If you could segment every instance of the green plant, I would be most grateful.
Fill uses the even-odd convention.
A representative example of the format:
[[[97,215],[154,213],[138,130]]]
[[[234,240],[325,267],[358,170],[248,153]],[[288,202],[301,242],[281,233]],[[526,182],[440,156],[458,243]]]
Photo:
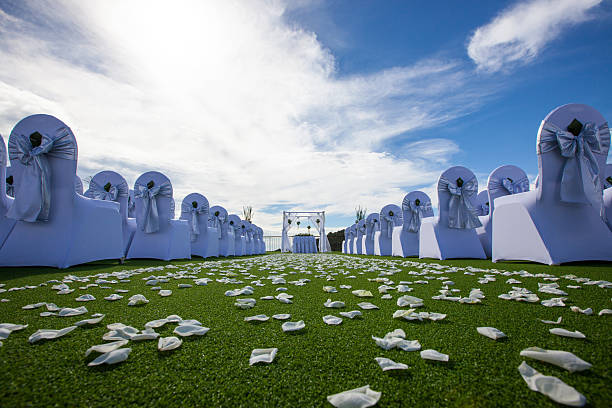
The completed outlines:
[[[254,218],[254,212],[252,206],[243,206],[243,218],[247,221],[252,222],[253,216]]]
[[[367,208],[363,207],[360,205],[355,208],[355,210],[356,218],[355,223],[362,219],[365,219]]]

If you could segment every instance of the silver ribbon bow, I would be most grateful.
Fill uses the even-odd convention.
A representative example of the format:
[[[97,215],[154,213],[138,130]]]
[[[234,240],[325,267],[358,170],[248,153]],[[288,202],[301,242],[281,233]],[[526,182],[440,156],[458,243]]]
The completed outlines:
[[[9,140],[9,152],[11,160],[19,160],[24,167],[20,178],[18,187],[15,191],[15,198],[12,205],[6,214],[7,218],[29,222],[48,221],[51,204],[51,170],[47,157],[52,157],[70,160],[77,160],[76,145],[73,140],[69,128],[61,126],[54,135],[42,134],[41,145],[33,147],[29,137],[24,135],[12,135]],[[73,181],[71,178],[71,186]]]
[[[14,197],[14,185],[6,183],[6,194],[11,197]]]
[[[199,215],[208,213],[208,208],[204,206],[199,206],[194,208],[192,204],[184,202],[181,205],[181,213],[187,215],[190,226],[190,234],[191,242],[195,242],[200,234],[199,221]]]
[[[418,206],[414,200],[405,200],[402,204],[402,210],[405,212],[410,212],[411,217],[408,223],[404,222],[404,228],[411,232],[415,233],[419,232],[423,217],[427,214],[431,212],[431,202],[421,202]]]
[[[392,238],[393,229],[395,225],[395,221],[399,218],[399,214],[395,214],[392,216],[384,214],[381,214],[380,217],[382,220],[386,221],[387,234],[388,238]]]
[[[219,239],[221,240],[225,234],[224,233],[223,224],[227,221],[225,217],[221,214],[217,215],[212,214],[211,213],[210,218],[213,222],[213,226],[217,228],[217,232],[218,238]]]
[[[129,197],[129,189],[127,184],[124,180],[115,185],[111,185],[108,191],[103,187],[96,182],[92,180],[89,185],[89,189],[83,194],[88,197],[100,200],[111,201],[116,201],[120,197]]]
[[[370,235],[369,236],[368,240],[373,240],[374,238],[375,233],[377,229],[377,226],[379,223],[378,219],[374,218],[373,218],[368,222],[366,219],[366,230],[369,230]]]
[[[484,204],[480,204],[480,209],[481,215],[488,215],[490,210],[490,208],[488,203],[482,203]]]
[[[145,185],[137,183],[135,185],[134,195],[135,199],[143,199],[143,206],[144,218],[140,229],[147,233],[153,233],[159,231],[159,216],[157,206],[157,197],[165,197],[172,198],[172,185],[167,181],[158,186],[156,185],[150,188]]]
[[[475,177],[463,182],[462,186],[458,187],[455,183],[443,177],[441,177],[437,191],[446,191],[450,193],[448,212],[448,225],[450,228],[465,229],[470,229],[482,226],[481,222],[475,214],[475,209],[470,199],[477,193],[477,181]]]
[[[577,136],[567,131],[561,129],[552,124],[546,124],[542,130],[540,142],[538,146],[538,153],[540,154],[548,152],[558,147],[565,160],[562,171],[561,186],[561,201],[571,203],[590,204],[599,210],[603,217],[603,199],[599,165],[593,153],[602,153],[602,145],[599,134],[603,131],[607,132],[608,143],[610,138],[607,123],[598,128],[593,122],[587,122]]]

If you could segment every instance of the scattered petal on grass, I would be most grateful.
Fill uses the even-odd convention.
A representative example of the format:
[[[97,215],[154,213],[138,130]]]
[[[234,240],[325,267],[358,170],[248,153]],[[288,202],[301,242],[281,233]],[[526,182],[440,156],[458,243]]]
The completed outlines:
[[[500,339],[501,338],[505,338],[506,336],[504,333],[496,328],[490,327],[477,327],[477,332],[482,335],[490,338],[494,340]]]
[[[327,316],[323,316],[323,321],[328,325],[338,325],[342,323],[342,318],[331,315],[325,315]]]
[[[27,323],[26,325],[7,323],[1,323],[0,325],[0,329],[5,329],[9,331],[10,332],[22,330],[28,327]]]
[[[38,302],[40,303],[33,304],[29,304],[25,306],[22,307],[23,310],[29,310],[41,307],[46,305],[46,302]]]
[[[182,283],[184,284],[180,284],[179,283],[178,288],[192,288],[192,285],[190,284],[186,284]]]
[[[129,340],[119,340],[114,342],[91,346],[85,353],[85,356],[88,356],[91,352],[106,353],[110,352],[124,346],[124,345],[128,344]]]
[[[167,297],[171,295],[172,294],[172,290],[161,290],[158,292],[160,296],[165,297]]]
[[[581,339],[585,339],[586,337],[584,334],[576,330],[576,331],[572,332],[562,328],[554,328],[549,330],[550,333],[553,334],[564,337],[567,337]]]
[[[542,300],[541,303],[543,306],[550,307],[564,307],[565,305],[564,301],[568,299],[561,297],[559,298],[553,298],[546,300]]]
[[[536,347],[531,347],[521,351],[520,356],[531,358],[558,366],[567,370],[570,372],[576,372],[590,369],[592,365],[576,356],[572,353],[560,350],[547,350]]]
[[[241,309],[249,309],[254,307],[256,303],[256,300],[252,298],[247,298],[245,299],[237,299],[235,303],[234,304],[235,306]]]
[[[345,307],[345,303],[341,301],[332,301],[331,299],[327,299],[327,300],[324,304],[325,307],[330,308],[343,308]]]
[[[81,302],[94,301],[97,299],[92,295],[90,294],[85,294],[85,295],[80,296],[74,300]]]
[[[145,328],[147,329],[143,330],[139,333],[135,334],[131,334],[130,340],[135,341],[139,341],[154,340],[156,339],[161,335],[152,328]]]
[[[327,399],[329,403],[338,408],[367,408],[376,405],[382,394],[381,392],[377,392],[371,389],[369,385],[366,386],[346,391],[336,394],[328,396]]]
[[[272,316],[273,319],[280,320],[286,320],[291,318],[291,315],[289,314],[276,314]]]
[[[358,289],[360,290],[354,290],[353,289],[352,294],[358,297],[373,297],[373,295],[370,291],[366,290]]]
[[[259,363],[272,363],[277,353],[278,349],[276,348],[267,348],[265,349],[254,349],[251,354],[249,361],[249,365],[253,365]]]
[[[366,310],[370,310],[379,309],[378,306],[375,305],[369,302],[362,302],[357,304],[361,309]]]
[[[77,328],[77,326],[71,326],[58,330],[44,329],[40,329],[30,336],[28,340],[32,344],[39,341],[44,339],[47,340],[55,339],[63,336]]]
[[[68,317],[80,315],[87,313],[88,313],[88,311],[85,306],[80,306],[82,307],[74,308],[62,308],[59,312],[59,316],[62,317]]]
[[[413,296],[406,295],[399,297],[397,300],[397,306],[401,307],[408,306],[411,308],[419,307],[423,305],[423,300]]]
[[[531,390],[539,392],[556,402],[565,405],[576,407],[582,407],[587,403],[586,398],[572,387],[555,377],[543,375],[532,368],[526,362],[522,362],[518,369],[521,375]]]
[[[119,300],[123,298],[123,296],[116,294],[112,294],[104,298],[105,300],[110,301],[114,301]]]
[[[337,291],[337,289],[335,287],[331,286],[323,286],[323,291],[325,292],[332,293],[336,293]]]
[[[393,360],[387,358],[381,357],[376,357],[375,359],[378,364],[383,371],[394,370],[404,370],[409,368],[406,364],[394,362]]]
[[[77,326],[93,325],[101,322],[105,315],[104,315],[94,318],[82,320],[75,323],[73,324]]]
[[[149,299],[148,301],[145,296],[141,294],[137,294],[130,297],[129,300],[128,306],[132,306],[143,305],[149,303]]]
[[[352,310],[354,311],[344,312],[339,312],[340,315],[347,318],[354,319],[354,318],[362,316],[362,312],[357,310]]]
[[[160,337],[158,343],[158,350],[161,351],[170,351],[175,349],[181,346],[182,342],[179,338],[172,336],[168,337]]]
[[[281,327],[284,332],[290,332],[297,331],[301,330],[305,328],[305,324],[303,320],[299,320],[301,321],[293,322],[287,322],[283,323]]]
[[[612,314],[612,309],[602,309],[598,314],[599,316],[608,315]]]
[[[111,365],[125,361],[128,357],[132,349],[130,348],[120,348],[122,349],[117,349],[103,354],[98,357],[89,363],[88,366],[95,366],[103,364]]]
[[[576,306],[572,306],[571,305],[570,310],[577,313],[581,313],[587,315],[591,315],[593,314],[593,310],[591,308],[583,309],[580,308]]]
[[[562,320],[562,316],[560,316],[556,321],[546,320],[541,320],[542,323],[549,324],[561,324]]]
[[[175,328],[173,332],[179,336],[186,337],[194,335],[201,336],[206,334],[210,330],[209,328],[196,325],[180,325]]]
[[[449,356],[447,355],[431,349],[427,349],[420,352],[420,355],[422,359],[432,360],[436,361],[447,362],[449,361]]]
[[[244,321],[250,322],[251,321],[258,322],[262,322],[270,320],[268,316],[264,314],[259,314],[261,315],[249,316],[244,318]]]

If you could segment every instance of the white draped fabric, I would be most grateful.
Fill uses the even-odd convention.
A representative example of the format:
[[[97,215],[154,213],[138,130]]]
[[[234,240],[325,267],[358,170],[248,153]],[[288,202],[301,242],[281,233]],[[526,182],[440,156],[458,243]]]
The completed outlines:
[[[331,247],[325,231],[325,212],[289,212],[285,211],[283,214],[282,241],[281,246],[281,252],[289,252],[293,251],[290,239],[288,234],[290,229],[301,219],[307,219],[316,229],[319,236],[319,252],[327,252],[331,251]]]

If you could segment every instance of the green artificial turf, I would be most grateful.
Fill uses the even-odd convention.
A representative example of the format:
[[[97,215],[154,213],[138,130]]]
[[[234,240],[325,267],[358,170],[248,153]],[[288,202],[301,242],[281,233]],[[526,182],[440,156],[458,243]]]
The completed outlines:
[[[445,313],[449,316],[443,321],[410,322],[392,318],[399,294],[390,290],[393,300],[381,300],[377,283],[366,280],[395,268],[402,270],[388,277],[396,283],[423,279],[407,273],[415,268],[403,265],[418,259],[337,255],[293,255],[288,254],[208,261],[197,260],[172,262],[128,261],[123,265],[99,262],[63,270],[44,268],[0,268],[0,282],[7,288],[38,284],[71,274],[81,276],[169,264],[180,267],[133,276],[130,282],[112,285],[113,289],[90,288],[79,290],[85,283],[69,283],[76,291],[68,295],[57,295],[49,286],[0,294],[11,302],[0,303],[0,323],[30,324],[25,330],[13,332],[0,348],[0,406],[205,406],[250,407],[329,406],[325,396],[366,385],[383,394],[377,406],[432,407],[513,407],[556,406],[547,397],[529,390],[516,369],[523,360],[541,373],[556,376],[585,395],[591,407],[612,406],[612,316],[596,316],[601,309],[612,307],[610,290],[584,284],[580,290],[564,288],[577,283],[564,279],[557,281],[569,295],[568,306],[591,307],[596,315],[586,316],[569,310],[498,299],[499,294],[508,292],[512,286],[526,287],[545,300],[556,296],[537,292],[537,283],[544,279],[498,276],[496,282],[477,284],[484,271],[471,276],[458,272],[432,276],[447,276],[464,297],[473,288],[481,288],[486,297],[481,304],[472,305],[431,299],[442,286],[441,281],[411,285],[415,290],[407,294],[425,299],[423,311]],[[119,322],[142,329],[147,321],[163,318],[171,314],[198,320],[211,329],[204,337],[186,338],[178,350],[162,353],[157,350],[157,341],[129,342],[132,352],[126,362],[111,366],[87,367],[96,352],[86,358],[84,354],[91,345],[102,344],[107,324]],[[552,266],[472,260],[421,261],[446,265],[551,274],[560,277],[568,273],[596,280],[612,280],[612,265],[604,263]],[[250,279],[239,285],[215,282],[236,264],[249,265],[249,272],[263,279],[277,271],[260,268],[273,259],[276,266],[285,266],[287,284],[273,285],[269,279],[250,296],[258,300],[254,309],[242,310],[234,306],[236,298],[224,296],[224,291],[250,285]],[[424,349],[435,349],[450,356],[449,364],[421,360],[419,352],[385,351],[376,345],[370,336],[381,337],[396,328],[404,329],[409,340],[419,340]],[[572,374],[556,366],[520,357],[518,352],[530,346],[569,351],[594,365],[590,371]],[[179,290],[178,283],[194,283],[188,280],[171,280],[160,287],[173,290],[171,297],[160,297],[141,278],[186,269],[185,264],[205,265],[197,275],[214,279],[208,285]],[[107,314],[101,324],[86,328],[79,328],[59,339],[29,344],[27,338],[39,328],[60,329],[95,313]],[[45,308],[22,310],[23,305],[50,301],[61,307],[87,306],[89,314],[72,317],[38,317]],[[307,328],[294,334],[284,333],[278,320],[256,323],[243,322],[246,315],[291,313],[291,321],[304,320]],[[363,318],[345,319],[340,326],[328,326],[321,320],[324,315],[357,309],[358,302],[372,301],[381,310],[362,310]],[[562,328],[584,332],[586,340],[558,337],[547,332],[553,326],[541,323],[539,319],[555,320],[562,315]],[[279,351],[273,364],[249,366],[251,349],[277,347]],[[409,370],[383,373],[373,358],[381,356],[409,365]],[[508,335],[506,340],[494,341],[475,332],[478,326],[494,326]],[[276,295],[280,285],[294,296],[292,304],[261,300],[261,296]],[[129,296],[143,293],[151,302],[141,307],[127,307]],[[102,299],[118,288],[131,290],[114,303]],[[329,298],[346,302],[344,310],[327,309],[322,304]],[[375,296],[367,300],[350,294],[355,289],[369,289]],[[156,330],[163,336],[172,336],[173,323]],[[74,300],[87,292],[98,300],[81,303]],[[317,276],[321,271],[337,273],[333,282]],[[303,287],[288,283],[301,278],[312,280]],[[327,285],[336,287],[339,293],[326,293],[321,288]],[[508,278],[520,279],[521,285],[506,284]],[[297,266],[309,269],[311,274],[295,270]],[[340,289],[340,285],[352,285],[352,289]],[[205,274],[216,268],[214,276]]]

